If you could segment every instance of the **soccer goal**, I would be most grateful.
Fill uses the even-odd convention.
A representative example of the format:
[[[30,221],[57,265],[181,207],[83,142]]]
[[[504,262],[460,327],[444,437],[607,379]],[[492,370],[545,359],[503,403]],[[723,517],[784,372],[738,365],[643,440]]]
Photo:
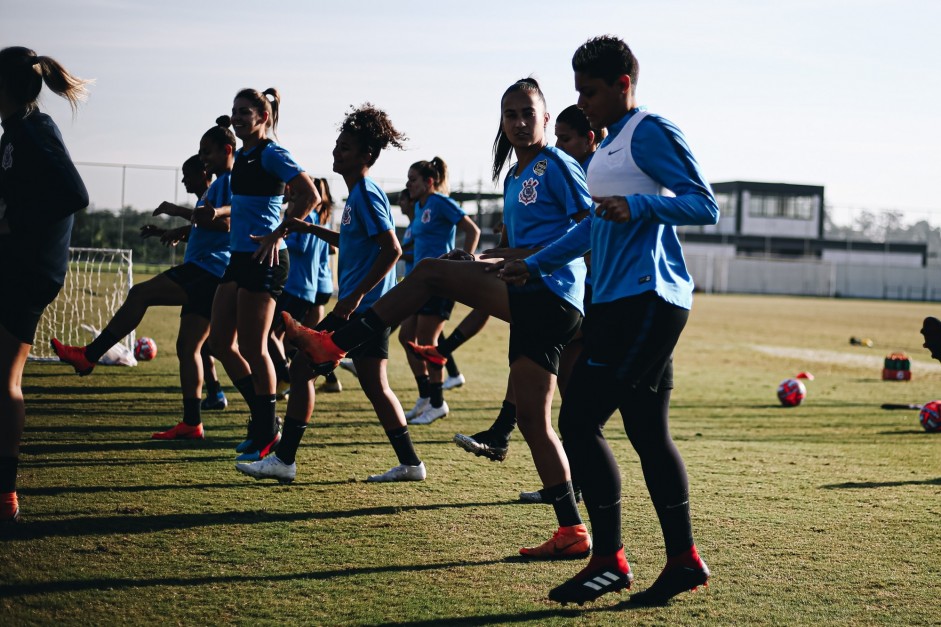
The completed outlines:
[[[40,322],[29,359],[50,361],[58,359],[50,347],[50,340],[53,336],[66,344],[77,345],[87,344],[93,337],[94,333],[104,327],[124,301],[133,283],[132,268],[132,250],[117,249],[69,248],[69,266],[63,287],[56,298],[46,309]],[[133,349],[135,337],[133,332],[121,342],[129,351]]]

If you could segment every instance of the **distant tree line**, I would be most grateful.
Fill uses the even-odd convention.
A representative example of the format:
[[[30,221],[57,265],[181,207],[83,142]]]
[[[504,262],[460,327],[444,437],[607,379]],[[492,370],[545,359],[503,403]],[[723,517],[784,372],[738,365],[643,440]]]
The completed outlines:
[[[118,211],[102,210],[82,211],[75,214],[75,222],[72,234],[71,247],[129,249],[133,250],[133,260],[135,264],[150,264],[162,266],[168,266],[182,262],[185,245],[185,241],[174,248],[167,248],[160,243],[159,238],[141,239],[140,234],[140,227],[146,224],[151,224],[166,228],[174,228],[185,224],[185,220],[163,216],[153,217],[150,212],[144,212],[128,207]]]

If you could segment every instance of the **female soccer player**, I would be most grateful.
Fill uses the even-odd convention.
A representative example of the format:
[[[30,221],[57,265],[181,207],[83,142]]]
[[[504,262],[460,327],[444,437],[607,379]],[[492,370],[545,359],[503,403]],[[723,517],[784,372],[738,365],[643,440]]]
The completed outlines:
[[[604,425],[616,409],[620,412],[628,437],[639,456],[645,481],[659,519],[666,547],[667,563],[657,580],[645,591],[632,596],[632,603],[660,605],[679,593],[706,584],[710,574],[694,543],[690,520],[688,479],[684,463],[668,432],[669,397],[673,386],[672,353],[688,317],[694,284],[686,268],[675,227],[684,224],[716,224],[719,208],[681,132],[672,123],[637,107],[635,91],[639,64],[624,41],[608,36],[589,40],[576,51],[572,62],[579,105],[593,126],[610,131],[588,169],[588,183],[596,204],[593,214],[565,237],[523,261],[508,262],[501,275],[513,284],[536,278],[592,249],[593,299],[585,334],[585,346],[563,399],[559,422],[565,448],[586,502],[594,537],[594,554],[586,568],[548,594],[554,601],[581,603],[630,586],[633,578],[621,540],[621,485],[619,468],[603,435]],[[663,196],[663,190],[671,190],[676,197]]]
[[[251,414],[246,439],[235,448],[240,460],[258,460],[270,453],[280,436],[275,412],[276,394],[276,377],[267,346],[267,339],[277,300],[283,289],[289,267],[289,258],[284,241],[287,222],[294,218],[304,219],[321,200],[310,178],[287,151],[267,136],[277,130],[280,98],[276,89],[270,88],[262,92],[243,88],[234,98],[231,120],[235,134],[242,142],[242,147],[237,151],[232,171],[231,238],[231,258],[213,302],[210,342],[214,353],[249,406]],[[293,203],[281,221],[281,209],[286,183],[292,188]]]
[[[578,161],[585,172],[605,132],[592,129],[583,112],[572,104],[561,112],[555,122],[556,146]],[[488,429],[470,436],[456,433],[454,440],[457,445],[467,451],[496,461],[503,461],[508,453],[510,437],[516,426],[516,415],[511,390],[507,394],[497,418]],[[560,394],[564,395],[570,374],[581,349],[582,329],[566,346],[560,356],[559,377],[558,383]],[[454,345],[454,340],[463,341],[465,336],[461,331],[462,322],[457,331],[438,345],[438,351],[449,358]],[[546,503],[541,490],[521,492],[520,501],[527,503]],[[586,280],[584,306],[587,313],[591,300],[590,266]],[[482,258],[501,257],[506,253],[500,248],[484,251]],[[591,255],[585,255],[587,265]],[[576,498],[580,497],[576,485]]]
[[[400,149],[406,137],[393,126],[386,113],[367,103],[350,112],[342,123],[333,153],[333,171],[344,177],[349,193],[338,233],[318,225],[304,225],[295,219],[291,228],[303,228],[338,248],[339,297],[334,309],[318,327],[333,330],[351,320],[358,320],[378,299],[395,285],[395,265],[401,254],[401,248],[395,234],[388,197],[368,175],[383,149],[391,145]],[[388,324],[351,352],[360,383],[391,443],[399,464],[384,473],[370,476],[369,482],[420,481],[426,479],[426,468],[414,450],[401,405],[389,386],[387,372],[389,328]],[[314,404],[313,378],[318,374],[300,351],[291,364],[291,392],[284,421],[283,436],[275,454],[255,463],[236,464],[238,470],[257,479],[274,478],[281,482],[292,482],[296,475],[296,452],[310,419]],[[293,342],[293,319],[284,312],[288,340]]]
[[[331,333],[288,326],[288,333],[315,363],[331,367],[345,354],[416,311],[433,296],[455,300],[510,322],[510,380],[516,392],[519,426],[530,448],[548,499],[553,503],[559,527],[551,539],[539,546],[519,550],[525,556],[540,559],[582,558],[590,553],[590,538],[577,510],[565,454],[549,420],[561,349],[571,339],[580,324],[585,268],[580,258],[563,265],[549,276],[523,288],[509,286],[488,270],[493,264],[475,261],[472,254],[454,250],[450,259],[424,259],[408,277],[354,321]],[[569,231],[591,206],[582,170],[575,161],[556,148],[547,146],[545,131],[549,119],[543,95],[535,79],[521,79],[509,87],[500,100],[501,121],[494,145],[493,177],[496,181],[513,152],[518,160],[504,180],[504,211],[509,244],[518,254],[551,243]]]
[[[283,343],[284,326],[279,315],[281,311],[286,311],[309,326],[315,326],[324,316],[324,307],[332,295],[332,273],[329,267],[329,244],[299,227],[286,234],[285,242],[292,261],[283,291],[278,299],[269,340],[269,353],[273,361],[279,385],[289,386],[288,355]],[[314,183],[321,197],[321,204],[304,219],[304,225],[327,223],[332,209],[332,202],[325,179],[315,178]],[[290,207],[290,189],[285,195]],[[334,375],[333,383],[340,386]]]
[[[16,522],[19,516],[16,482],[19,448],[25,421],[25,407],[22,389],[22,375],[39,320],[46,306],[55,299],[64,282],[68,264],[68,252],[74,213],[87,207],[89,201],[86,189],[70,158],[59,131],[52,119],[38,109],[37,102],[43,83],[52,91],[68,100],[74,110],[85,97],[88,82],[71,74],[55,60],[23,47],[8,47],[0,50],[0,121],[4,130],[0,141],[0,291],[6,299],[0,310],[0,367],[4,383],[0,392],[0,522]]]
[[[456,203],[447,196],[447,166],[439,156],[429,161],[420,161],[413,164],[408,171],[407,188],[414,203],[414,218],[411,224],[411,233],[414,243],[414,264],[426,258],[438,258],[454,249],[456,232],[460,230],[464,236],[464,250],[473,253],[479,239],[480,230]],[[449,409],[443,398],[444,372],[441,365],[421,359],[416,377],[419,387],[419,399],[412,413],[410,424],[429,424],[447,415]],[[414,335],[406,346],[434,346],[453,308],[454,301],[433,297],[414,315]]]
[[[229,219],[224,215],[216,217],[212,208],[227,210],[231,200],[229,179],[235,148],[235,136],[228,130],[229,116],[223,116],[201,138],[198,158],[187,160],[183,167],[183,180],[188,192],[200,194],[195,211],[163,202],[156,212],[192,218],[192,225],[168,231],[155,227],[142,227],[142,236],[160,235],[165,244],[187,239],[183,263],[131,288],[127,298],[98,337],[85,347],[64,345],[54,338],[50,341],[61,361],[71,364],[81,377],[90,374],[101,357],[113,346],[137,327],[151,306],[181,306],[179,330],[176,347],[180,368],[180,380],[183,399],[183,416],[180,422],[168,430],[152,434],[152,439],[201,439],[205,437],[201,416],[201,401],[204,371],[201,349],[209,334],[213,296],[229,259]],[[205,190],[206,172],[217,179]],[[204,205],[209,211],[199,212]]]

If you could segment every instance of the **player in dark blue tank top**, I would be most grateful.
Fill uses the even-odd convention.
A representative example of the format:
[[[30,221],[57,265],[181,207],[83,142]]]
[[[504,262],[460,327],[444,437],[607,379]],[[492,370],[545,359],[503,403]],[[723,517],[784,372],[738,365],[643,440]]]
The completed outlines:
[[[577,282],[584,279],[584,266],[574,263],[537,289],[511,290],[493,271],[498,265],[477,261],[471,253],[455,250],[445,259],[425,259],[418,263],[412,273],[358,318],[332,333],[295,329],[298,345],[316,363],[331,367],[348,352],[370,341],[388,327],[409,317],[433,296],[459,301],[510,323],[510,378],[516,397],[520,428],[529,445],[546,494],[553,504],[559,528],[548,542],[536,547],[520,549],[521,554],[532,559],[558,559],[586,557],[590,551],[589,534],[578,513],[564,451],[549,422],[560,350],[574,334],[581,319],[580,302],[571,303],[580,292]],[[513,152],[519,160],[509,176],[520,173],[519,179],[506,185],[505,207],[521,213],[508,221],[510,243],[549,242],[574,226],[578,217],[586,215],[590,202],[581,169],[571,158],[546,145],[545,129],[549,119],[543,94],[534,80],[526,78],[511,85],[500,99],[501,122],[495,142],[493,175],[496,182]],[[535,205],[546,211],[541,220],[533,210]],[[525,255],[529,251],[507,251],[507,256]]]
[[[395,233],[388,197],[367,174],[382,150],[390,145],[401,149],[405,136],[394,128],[386,113],[368,104],[349,112],[343,122],[333,152],[333,170],[344,178],[349,192],[341,221],[339,233],[323,226],[295,224],[338,248],[338,274],[339,292],[337,304],[317,328],[337,328],[350,319],[358,319],[362,311],[393,286],[395,279],[395,265],[401,254],[401,248]],[[370,482],[420,481],[426,478],[426,469],[414,450],[400,403],[389,386],[387,372],[389,326],[371,343],[352,355],[360,383],[390,441],[399,463],[388,471],[368,478]],[[240,471],[257,479],[273,478],[282,482],[292,481],[296,473],[296,452],[311,418],[314,404],[314,379],[319,373],[300,350],[290,365],[290,395],[284,422],[283,438],[272,456],[255,463],[237,465]],[[288,340],[296,344],[297,322],[284,311]]]
[[[186,218],[190,223],[185,226],[168,230],[149,225],[141,228],[141,237],[159,236],[165,245],[174,245],[189,238],[193,241],[193,250],[187,245],[183,263],[131,288],[125,301],[97,337],[85,347],[63,345],[53,338],[53,347],[61,360],[71,364],[81,376],[89,375],[96,364],[108,350],[137,327],[151,306],[181,306],[180,322],[176,350],[179,360],[183,410],[182,420],[168,430],[152,434],[152,439],[204,439],[204,429],[201,419],[202,390],[205,378],[205,361],[202,350],[209,335],[213,296],[224,270],[223,263],[229,258],[228,239],[229,219],[225,214],[232,199],[228,183],[235,149],[235,137],[228,129],[228,118],[224,116],[221,124],[207,131],[201,139],[199,155],[187,159],[182,168],[184,187],[198,197],[195,210],[164,202],[154,211],[154,215],[166,214]],[[221,209],[219,217],[213,207]],[[217,179],[209,185],[213,174]]]
[[[232,256],[213,302],[210,342],[213,353],[223,364],[228,375],[249,406],[251,414],[246,439],[237,446],[238,460],[258,460],[271,453],[279,438],[278,422],[275,414],[276,392],[276,377],[267,342],[277,298],[281,294],[288,270],[288,257],[283,240],[286,233],[286,223],[293,218],[304,219],[321,200],[312,180],[285,150],[268,137],[276,131],[280,101],[277,90],[270,88],[262,92],[243,88],[234,98],[231,119],[233,130],[242,143],[233,165],[231,218]],[[280,213],[285,184],[290,184],[294,197],[293,209],[282,219]]]
[[[23,433],[26,410],[22,390],[23,371],[41,314],[62,288],[68,265],[68,252],[74,213],[88,206],[88,194],[52,119],[38,110],[37,101],[44,82],[55,93],[67,99],[74,109],[85,96],[87,82],[70,74],[56,61],[23,47],[10,47],[0,50],[0,121],[4,130],[0,141],[0,294],[5,299],[0,311],[0,366],[5,374],[0,393],[0,504],[0,525],[15,522],[19,516],[16,482],[20,441]]]

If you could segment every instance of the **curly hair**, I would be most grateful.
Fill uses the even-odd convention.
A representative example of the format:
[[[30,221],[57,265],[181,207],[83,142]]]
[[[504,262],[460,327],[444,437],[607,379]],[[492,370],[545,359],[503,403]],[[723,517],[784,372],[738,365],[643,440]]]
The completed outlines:
[[[407,136],[394,127],[390,118],[385,112],[371,103],[367,102],[358,107],[350,106],[350,111],[339,126],[339,131],[348,133],[357,139],[362,149],[368,152],[370,157],[367,165],[372,166],[376,161],[382,149],[392,146],[398,149],[403,149]]]

